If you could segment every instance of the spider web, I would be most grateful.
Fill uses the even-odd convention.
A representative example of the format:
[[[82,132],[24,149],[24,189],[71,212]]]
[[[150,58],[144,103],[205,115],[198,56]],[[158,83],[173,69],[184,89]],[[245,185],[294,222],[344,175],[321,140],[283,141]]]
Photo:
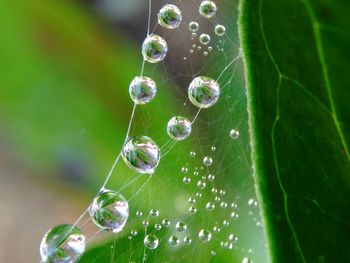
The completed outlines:
[[[175,4],[181,9],[183,18],[180,28],[173,30],[165,30],[157,24],[158,7],[152,6],[152,0],[149,0],[149,21],[145,20],[148,25],[148,34],[155,33],[164,37],[168,44],[169,51],[164,62],[157,64],[140,63],[141,72],[135,72],[135,76],[142,75],[154,79],[157,84],[157,96],[151,103],[141,106],[134,106],[126,136],[146,135],[152,138],[161,149],[161,160],[154,175],[140,175],[130,170],[118,156],[103,186],[118,191],[129,201],[130,215],[128,221],[122,232],[114,234],[96,230],[86,211],[82,215],[76,222],[87,237],[89,249],[78,262],[241,262],[246,257],[255,262],[266,262],[265,246],[259,213],[259,208],[256,202],[250,159],[249,139],[243,74],[236,28],[237,2],[228,0],[216,1],[218,8],[217,14],[210,20],[201,17],[197,11],[201,1],[164,1],[164,4]],[[208,76],[218,81],[221,89],[220,99],[216,105],[208,109],[199,110],[190,103],[187,96],[187,88],[192,79],[198,76]],[[184,141],[176,143],[168,137],[165,128],[170,117],[181,115],[193,121],[191,136]],[[143,241],[147,234],[157,235],[160,245],[154,250],[146,249]],[[204,242],[197,236],[201,229],[210,231],[212,236],[210,242]],[[221,37],[214,34],[214,26],[222,23],[226,28],[226,34]],[[211,35],[211,42],[207,45],[200,44],[198,38],[202,32]],[[198,21],[199,29],[194,37],[188,27],[189,21]],[[174,228],[177,221],[187,224],[187,230],[181,233]],[[157,230],[155,224],[162,224],[162,219],[167,219],[171,222],[170,226]],[[180,243],[176,246],[168,245],[170,236],[176,236]],[[208,167],[202,164],[205,156],[213,158],[213,164]],[[229,136],[232,129],[239,131],[239,136],[236,140]],[[156,209],[160,212],[158,217],[150,216],[150,209]],[[215,209],[209,212],[206,206],[209,201],[215,204]],[[200,179],[206,182],[204,189],[200,189],[197,184]],[[193,241],[188,245],[182,240],[187,236]],[[188,185],[183,182],[185,175],[192,180]],[[189,213],[189,207],[196,207],[197,213]],[[214,181],[207,180],[210,173],[216,177]],[[188,173],[183,173],[182,167],[188,168]],[[136,216],[137,211],[143,212],[141,217]],[[220,232],[214,231],[214,227],[221,228]],[[195,199],[195,203],[190,203],[189,198]],[[195,152],[195,156],[190,156],[190,152]],[[232,239],[233,234],[238,240]]]

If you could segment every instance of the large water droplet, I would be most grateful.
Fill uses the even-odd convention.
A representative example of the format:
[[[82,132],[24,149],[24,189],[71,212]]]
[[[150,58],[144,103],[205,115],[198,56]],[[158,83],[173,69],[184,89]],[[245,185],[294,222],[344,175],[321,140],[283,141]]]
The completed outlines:
[[[179,116],[174,116],[176,117],[172,117],[168,123],[167,128],[167,132],[170,137],[178,141],[186,139],[190,134],[191,132],[191,122],[187,119],[183,117]]]
[[[155,34],[152,34],[147,37],[144,41],[142,47],[142,52],[144,60],[145,60],[151,63],[157,63],[163,60],[164,60],[165,57],[167,53],[168,49],[166,41],[161,37]]]
[[[205,45],[209,44],[211,39],[210,36],[211,35],[206,34],[202,33],[204,34],[201,34],[199,38],[199,42],[204,45]]]
[[[144,244],[146,248],[152,249],[152,250],[157,248],[159,243],[159,241],[157,237],[158,236],[156,236],[152,234],[148,235],[144,238]]]
[[[135,77],[132,81],[129,86],[129,92],[130,96],[134,103],[139,104],[145,104],[151,101],[152,101],[156,94],[157,89],[156,88],[156,83],[151,79],[147,77],[142,76],[140,77]]]
[[[179,8],[176,6],[172,4],[165,4],[160,10],[158,14],[158,23],[162,26],[168,29],[172,29],[176,28],[180,25],[182,18],[181,12]]]
[[[203,163],[205,166],[211,166],[213,162],[212,158],[207,156],[205,158],[204,156]]]
[[[135,136],[137,137],[132,137],[127,141],[122,150],[122,157],[127,165],[132,169],[139,173],[146,174],[144,173],[152,174],[157,166],[159,162],[160,158],[160,151],[158,147],[154,141],[150,138],[145,136]]]
[[[225,26],[221,25],[216,25],[214,30],[215,34],[219,36],[223,36],[225,34],[226,30]]]
[[[77,261],[83,253],[85,248],[85,238],[82,234],[79,228],[72,225],[63,224],[54,227],[47,232],[42,239],[40,246],[40,251],[42,262],[49,263],[53,262],[58,263],[72,263]]]
[[[220,95],[220,91],[219,84],[214,80],[208,77],[200,76],[201,77],[196,77],[191,83],[189,86],[188,91],[188,95],[190,100],[196,107],[201,108],[208,108],[215,104],[218,100]]]
[[[200,15],[206,18],[210,18],[214,16],[216,14],[217,8],[216,4],[212,1],[204,1],[200,4],[199,11]]]
[[[109,190],[104,190],[97,195],[94,199],[89,209],[90,216],[95,224],[99,227],[103,229],[113,231],[115,234],[121,231],[125,225],[129,215],[129,210],[128,203],[124,197],[119,193],[115,191]]]
[[[210,241],[212,236],[210,232],[207,230],[203,230],[204,229],[200,230],[200,231],[198,235],[200,239],[204,242],[208,242]]]

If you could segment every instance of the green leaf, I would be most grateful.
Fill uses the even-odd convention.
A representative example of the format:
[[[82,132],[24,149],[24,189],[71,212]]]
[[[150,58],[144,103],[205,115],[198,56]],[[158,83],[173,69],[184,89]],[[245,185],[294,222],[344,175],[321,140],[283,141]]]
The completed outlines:
[[[246,71],[248,104],[252,151],[257,189],[262,207],[268,246],[272,262],[350,262],[350,201],[350,157],[349,153],[350,137],[350,81],[347,73],[350,59],[350,36],[349,32],[350,18],[348,11],[350,7],[350,1],[274,0],[241,0],[239,26]]]

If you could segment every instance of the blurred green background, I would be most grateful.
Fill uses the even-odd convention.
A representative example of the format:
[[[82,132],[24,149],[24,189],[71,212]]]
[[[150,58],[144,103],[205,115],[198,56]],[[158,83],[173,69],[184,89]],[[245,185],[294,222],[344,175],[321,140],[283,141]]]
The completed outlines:
[[[1,28],[0,33],[0,144],[1,208],[0,231],[0,262],[39,262],[39,240],[47,230],[57,224],[74,222],[87,207],[103,182],[123,143],[132,108],[127,89],[131,80],[140,73],[142,60],[140,46],[147,31],[148,0],[55,1],[10,1],[4,0],[0,9]],[[243,77],[240,65],[232,64],[219,80],[224,87],[220,101],[214,108],[201,113],[193,128],[193,133],[187,141],[176,145],[162,160],[157,172],[146,186],[130,203],[131,215],[125,231],[119,235],[113,247],[102,245],[110,236],[94,237],[88,247],[96,247],[82,258],[81,262],[110,262],[113,255],[117,262],[141,261],[143,254],[143,228],[140,220],[134,216],[136,210],[142,210],[146,216],[151,207],[159,209],[162,216],[150,224],[165,218],[170,219],[174,225],[176,221],[186,218],[193,241],[192,247],[170,250],[165,243],[172,230],[159,232],[161,247],[148,255],[148,262],[176,261],[181,262],[240,262],[245,255],[257,262],[266,262],[264,243],[258,210],[247,206],[247,201],[254,196],[253,181],[251,175]],[[186,26],[191,19],[199,21],[203,32],[213,29],[213,24],[200,20],[197,1],[174,1],[183,11],[183,25],[173,33],[156,28],[157,33],[166,36],[170,50],[165,62],[158,65],[146,65],[145,75],[152,77],[158,84],[157,98],[148,105],[137,109],[130,135],[149,135],[162,147],[169,141],[165,129],[168,120],[177,113],[192,119],[197,110],[187,102],[186,89],[191,79],[199,73],[217,76],[238,53],[236,22],[237,1],[217,1],[220,10],[214,23],[222,22],[228,28],[224,41],[212,38],[214,51],[206,58],[200,50],[188,55],[194,41]],[[201,159],[210,154],[215,161],[210,171],[216,175],[215,188],[227,190],[224,200],[237,203],[240,217],[205,247],[197,241],[197,231],[202,228],[210,228],[221,223],[232,212],[232,208],[208,214],[202,207],[213,198],[209,186],[202,192],[202,200],[197,202],[198,213],[189,219],[187,198],[199,193],[194,176],[191,184],[185,187],[182,181],[181,166],[187,166],[192,174],[198,167],[201,177],[209,172],[202,168]],[[120,161],[107,187],[118,190],[136,176]],[[128,198],[132,197],[148,178],[143,176],[121,192]],[[237,234],[239,240],[232,251],[222,249],[219,244],[231,233]],[[152,0],[151,32],[156,24],[156,14],[165,1]],[[240,140],[233,142],[228,134],[233,127],[240,131]],[[90,225],[82,229],[89,239],[97,229]],[[133,241],[126,239],[132,228],[140,233]],[[196,158],[190,160],[189,151],[197,152]],[[211,146],[218,148],[214,153],[210,151]],[[216,257],[210,256],[212,250],[216,251]],[[150,226],[148,232],[155,231]],[[219,52],[216,47],[225,49]]]

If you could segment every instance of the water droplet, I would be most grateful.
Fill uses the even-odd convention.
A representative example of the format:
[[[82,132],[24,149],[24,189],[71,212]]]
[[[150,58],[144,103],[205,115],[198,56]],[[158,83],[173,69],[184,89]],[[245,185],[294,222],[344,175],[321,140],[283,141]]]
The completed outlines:
[[[191,178],[186,176],[186,177],[183,178],[183,183],[188,184],[192,183],[191,182]]]
[[[212,47],[210,45],[208,48],[209,53],[211,50],[212,52]]]
[[[192,204],[196,202],[195,198],[191,197],[188,199],[188,201],[191,205]]]
[[[257,207],[258,205],[257,201],[255,201],[255,200],[251,198],[251,199],[248,200],[248,205],[252,207]]]
[[[211,151],[214,151],[212,152],[216,151],[216,147],[214,146],[212,146],[211,149]]]
[[[160,224],[155,224],[155,229],[158,231],[160,231],[162,227]]]
[[[242,263],[253,263],[253,261],[247,257],[244,257],[242,261]]]
[[[199,180],[197,184],[198,188],[203,189],[206,187],[206,183],[202,180]]]
[[[232,219],[236,219],[240,216],[235,212],[232,212],[230,216],[231,216]]]
[[[175,246],[179,245],[180,241],[179,241],[178,237],[174,236],[170,236],[169,240],[168,241],[169,245],[174,246]]]
[[[176,28],[180,25],[182,18],[181,12],[179,8],[176,6],[172,4],[165,4],[160,10],[158,14],[158,23],[162,26],[168,29],[172,29]]]
[[[199,38],[199,42],[204,45],[205,45],[209,44],[211,39],[210,36],[210,35],[204,33],[202,34],[201,34]]]
[[[131,230],[130,234],[131,232],[131,236],[136,236],[137,235],[137,231],[135,230]]]
[[[157,63],[163,60],[164,60],[165,57],[167,53],[168,49],[166,41],[161,37],[157,35],[153,34],[150,34],[144,41],[142,47],[142,53],[144,60],[149,62],[152,63]]]
[[[160,151],[158,147],[154,141],[150,138],[145,136],[135,136],[137,137],[132,137],[127,141],[122,150],[122,157],[127,165],[132,169],[139,173],[146,174],[144,173],[152,174],[157,166],[159,162],[160,158]]]
[[[205,158],[204,156],[203,163],[205,166],[211,166],[213,162],[212,158],[207,156]]]
[[[195,51],[191,49],[189,52],[190,52],[191,54]]]
[[[182,167],[181,170],[182,173],[187,173],[188,172],[188,168],[186,167]]]
[[[226,227],[228,227],[230,224],[230,222],[226,220],[223,221],[223,226]]]
[[[216,256],[216,252],[213,250],[212,249],[211,254],[212,256]]]
[[[194,207],[190,207],[189,210],[189,211],[191,214],[195,214],[197,211],[198,210]]]
[[[176,226],[175,224],[175,229],[179,232],[183,232],[187,230],[187,225],[185,223],[181,222],[177,222]]]
[[[198,176],[199,174],[199,172],[198,171],[194,171],[193,175],[194,173],[194,176]]]
[[[217,194],[218,190],[216,188],[212,188],[211,192],[215,195]],[[209,176],[208,177],[209,179]]]
[[[215,176],[211,174],[208,175],[208,180],[210,181],[214,181],[215,180]]]
[[[200,46],[198,46],[197,49],[200,50],[203,48]]]
[[[159,210],[155,209],[151,209],[150,212],[150,216],[154,217],[158,217],[159,215]]]
[[[189,30],[193,32],[197,31],[199,28],[199,24],[197,22],[193,21],[191,21],[188,26]]]
[[[235,242],[238,240],[238,237],[233,234],[230,234],[228,238],[229,238],[230,241]]]
[[[143,220],[145,221],[142,221],[142,225],[146,228],[148,227],[149,223],[147,220]]]
[[[209,211],[213,211],[215,208],[215,204],[211,202],[208,202],[206,205],[206,209]]]
[[[187,119],[183,117],[179,116],[176,116],[171,118],[167,125],[167,132],[170,137],[178,141],[186,139],[191,133],[191,122]]]
[[[192,103],[193,104],[199,108],[208,108],[215,104],[218,100],[220,95],[220,91],[219,84],[214,80],[208,77],[207,77],[199,76],[201,77],[196,77],[191,83],[189,86],[188,91],[189,98]]]
[[[188,245],[192,243],[192,239],[186,236],[185,238],[184,236],[183,242]]]
[[[211,240],[212,236],[212,234],[207,230],[202,230],[204,229],[200,230],[200,231],[198,235],[200,239],[204,242],[209,242]]]
[[[225,196],[226,192],[225,190],[220,190],[219,192],[221,196]]]
[[[238,130],[232,129],[230,132],[230,137],[233,139],[237,139],[238,138],[240,134]]]
[[[201,198],[202,196],[202,194],[198,192],[197,192],[195,196]]]
[[[217,202],[220,202],[221,200],[222,199],[218,196],[216,196],[214,200]]]
[[[142,217],[143,214],[142,211],[137,211],[136,213],[136,217]]]
[[[192,157],[192,158],[196,156],[196,153],[193,151],[190,152],[190,157]]]
[[[154,234],[151,234],[147,235],[144,239],[144,244],[146,248],[151,249],[152,249],[152,250],[157,248],[159,243],[159,241],[157,237],[158,236],[152,235]]]
[[[213,230],[215,233],[219,233],[221,230],[221,228],[217,226],[215,226],[214,225]]]
[[[227,203],[225,202],[221,202],[220,207],[223,208],[227,208]]]
[[[215,34],[219,36],[223,36],[225,34],[226,30],[225,26],[221,25],[216,25],[214,30]]]
[[[95,224],[99,227],[103,229],[112,231],[116,233],[120,232],[124,227],[127,221],[129,214],[129,210],[128,203],[124,197],[119,193],[115,191],[109,190],[104,190],[97,195],[94,199],[89,209],[89,213],[91,218]]]
[[[169,228],[168,227],[170,226],[171,222],[167,219],[163,219],[162,223],[163,227]]]
[[[192,38],[196,37],[197,34],[195,33],[193,33],[191,34]]]
[[[216,4],[212,1],[208,1],[206,0],[200,4],[199,11],[200,15],[204,17],[205,18],[209,18],[213,17],[216,14],[217,8]]]
[[[132,81],[129,86],[129,92],[130,96],[134,103],[142,105],[148,103],[153,100],[156,94],[157,89],[156,88],[156,84],[152,79],[147,77],[142,76],[140,77],[135,77]]]

